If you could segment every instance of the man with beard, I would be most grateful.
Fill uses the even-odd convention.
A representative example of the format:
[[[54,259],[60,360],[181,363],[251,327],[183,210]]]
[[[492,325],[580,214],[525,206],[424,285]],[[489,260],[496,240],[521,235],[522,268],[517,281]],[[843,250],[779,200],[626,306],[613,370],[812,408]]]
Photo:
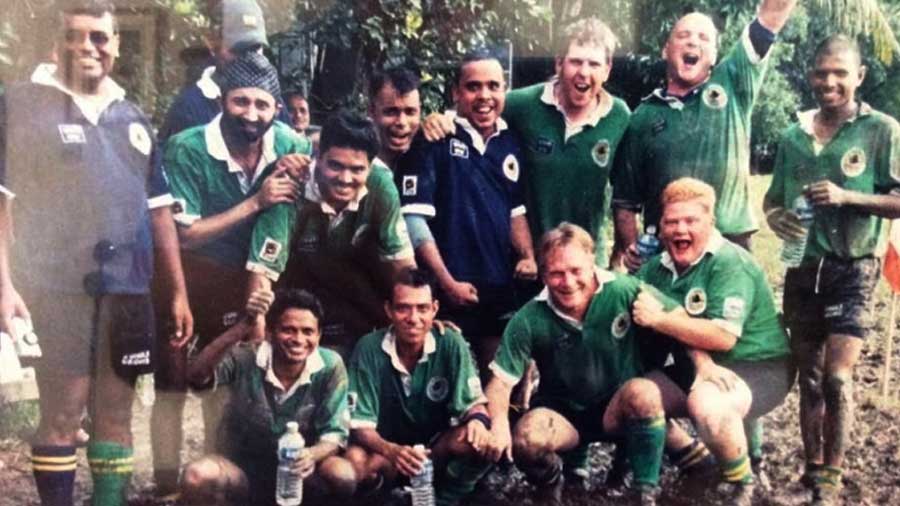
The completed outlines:
[[[442,304],[442,317],[460,325],[464,334],[472,344],[479,367],[484,371],[493,356],[508,315],[516,309],[513,283],[514,277],[535,279],[537,270],[527,221],[522,187],[520,183],[522,152],[518,138],[500,117],[504,109],[506,87],[500,62],[485,51],[467,54],[458,67],[456,79],[452,86],[452,94],[456,107],[457,132],[438,142],[416,142],[410,152],[400,160],[395,179],[401,190],[401,202],[419,259],[437,278],[440,290],[437,295]]]
[[[421,108],[418,88],[420,79],[410,70],[403,68],[395,68],[374,73],[369,84],[369,115],[378,129],[380,146],[377,157],[372,163],[381,164],[392,170],[396,168],[398,157],[409,150],[414,137],[419,130]]]
[[[750,238],[757,228],[749,200],[750,125],[752,109],[764,77],[768,54],[777,34],[787,21],[797,0],[763,0],[756,19],[744,30],[740,40],[726,57],[716,65],[718,33],[712,19],[701,13],[690,13],[677,20],[661,52],[666,64],[666,85],[645,98],[632,117],[616,158],[613,172],[615,229],[614,257],[632,272],[639,268],[641,261],[635,246],[638,234],[636,215],[642,211],[644,226],[658,226],[661,213],[659,198],[665,185],[680,177],[692,177],[711,184],[717,194],[716,225],[725,237],[749,250]]]
[[[347,443],[349,414],[347,404],[348,380],[343,361],[335,352],[319,347],[323,308],[314,296],[304,291],[288,290],[275,293],[264,291],[253,292],[249,299],[245,318],[216,338],[191,363],[188,369],[189,380],[195,387],[227,390],[231,395],[224,411],[214,455],[204,457],[187,465],[183,474],[181,504],[195,506],[274,506],[278,441],[289,422],[296,422],[306,444],[292,470],[304,483],[304,503],[320,500],[317,504],[331,504],[350,497],[355,487],[355,473],[350,463],[336,454]],[[266,340],[257,348],[242,342],[253,333],[256,315],[266,315]]]
[[[871,328],[868,307],[879,277],[878,245],[884,234],[885,219],[900,218],[900,126],[896,120],[862,102],[856,93],[866,75],[857,41],[839,34],[825,39],[817,48],[808,80],[819,108],[799,113],[797,122],[786,131],[779,147],[772,183],[764,199],[767,221],[778,237],[786,241],[805,241],[805,251],[800,265],[786,269],[783,305],[785,320],[791,334],[791,347],[800,372],[800,422],[805,452],[806,468],[802,482],[813,489],[814,505],[839,504],[843,460],[853,420],[853,370]],[[813,223],[804,226],[795,212],[798,197],[813,205]]]
[[[176,202],[175,218],[181,240],[188,291],[196,310],[199,341],[201,347],[233,324],[246,299],[250,271],[260,274],[253,286],[267,287],[269,281],[276,281],[286,262],[291,228],[272,226],[260,231],[261,243],[251,241],[260,213],[272,213],[284,216],[294,214],[292,204],[299,185],[287,175],[286,166],[296,154],[309,155],[311,145],[281,122],[274,122],[280,90],[276,70],[261,54],[248,53],[219,69],[219,80],[222,91],[222,113],[206,125],[189,129],[168,140],[164,162]],[[158,487],[174,487],[178,474],[178,450],[181,439],[181,415],[184,403],[186,347],[167,346],[162,351],[165,359],[157,375],[159,389],[172,392],[160,396],[154,406],[152,417]],[[207,444],[211,442],[217,414],[207,405],[205,412]]]
[[[156,162],[158,155],[150,123],[109,76],[120,48],[113,3],[102,0],[68,1],[60,11],[54,11],[54,54],[60,65],[40,65],[29,82],[8,86],[0,104],[0,233],[0,330],[15,335],[12,317],[31,320],[43,344],[43,357],[37,362],[41,417],[32,445],[33,475],[43,506],[72,505],[76,463],[76,437],[84,408],[89,405],[94,421],[87,453],[93,477],[93,506],[123,506],[133,466],[131,419],[135,377],[153,371],[155,346],[149,288],[155,250],[159,271],[173,291],[167,296],[176,324],[168,337],[178,343],[192,334],[171,209],[172,200]],[[13,248],[13,217],[17,228]]]

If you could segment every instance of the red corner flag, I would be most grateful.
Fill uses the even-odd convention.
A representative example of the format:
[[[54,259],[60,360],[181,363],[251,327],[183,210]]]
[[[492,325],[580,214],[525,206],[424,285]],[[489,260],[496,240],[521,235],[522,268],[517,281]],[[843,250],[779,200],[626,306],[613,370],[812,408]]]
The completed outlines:
[[[891,223],[889,238],[883,269],[883,275],[894,293],[900,292],[900,220],[893,220]]]

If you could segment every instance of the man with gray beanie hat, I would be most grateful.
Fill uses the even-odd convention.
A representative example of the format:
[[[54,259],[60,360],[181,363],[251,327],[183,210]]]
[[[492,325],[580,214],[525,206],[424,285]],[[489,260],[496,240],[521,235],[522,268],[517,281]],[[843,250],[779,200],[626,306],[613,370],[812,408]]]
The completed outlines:
[[[183,262],[190,300],[195,304],[196,333],[201,347],[238,320],[245,304],[250,271],[262,274],[262,279],[276,281],[287,259],[290,228],[277,225],[289,221],[298,184],[287,172],[310,154],[310,142],[298,136],[289,126],[273,120],[279,109],[277,101],[280,91],[276,70],[261,54],[251,51],[224,65],[217,73],[222,95],[222,112],[206,125],[191,128],[171,138],[167,144],[163,162],[167,172],[176,204],[173,210],[183,251]],[[160,395],[154,407],[151,426],[154,446],[155,473],[160,494],[174,490],[178,474],[181,425],[185,388],[186,347],[162,345],[156,381],[157,389],[168,394]],[[214,434],[217,411],[205,402],[204,416],[208,443]],[[258,217],[263,213],[285,216],[267,221],[269,229],[255,231],[261,244],[250,245]]]

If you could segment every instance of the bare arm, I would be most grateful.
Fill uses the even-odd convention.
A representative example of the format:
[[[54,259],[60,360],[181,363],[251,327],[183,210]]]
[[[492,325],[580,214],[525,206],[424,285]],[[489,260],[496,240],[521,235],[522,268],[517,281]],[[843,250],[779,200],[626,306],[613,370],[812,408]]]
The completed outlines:
[[[610,262],[611,268],[619,270],[623,267],[629,271],[636,271],[640,266],[639,257],[635,254],[629,255],[629,250],[636,244],[638,236],[637,213],[632,210],[618,207],[614,209],[614,244]]]
[[[485,394],[488,400],[487,408],[492,422],[491,434],[492,438],[489,444],[488,455],[490,460],[497,462],[504,455],[512,462],[511,431],[509,417],[509,403],[512,387],[494,375],[490,380],[485,390]]]
[[[389,461],[398,471],[407,476],[414,476],[424,464],[425,455],[421,455],[410,446],[406,446],[393,443],[382,438],[375,428],[361,428],[350,431],[353,442],[373,453],[379,454]]]
[[[9,263],[9,248],[12,241],[12,217],[10,211],[12,203],[10,199],[0,194],[0,330],[12,335],[12,318],[17,316],[30,321],[30,315],[24,302],[14,287],[12,280]]]
[[[511,218],[511,230],[510,237],[512,245],[518,256],[519,260],[515,268],[515,276],[524,279],[535,279],[537,275],[537,267],[534,253],[532,237],[526,216],[523,214]]]
[[[214,374],[216,367],[231,347],[242,340],[253,328],[253,324],[243,319],[219,336],[206,346],[188,366],[187,377],[189,384],[199,386],[207,384]]]
[[[151,219],[157,263],[160,268],[158,274],[164,278],[164,286],[171,289],[171,303],[170,307],[173,326],[171,338],[174,346],[179,347],[184,345],[193,333],[193,317],[189,308],[187,291],[183,273],[177,234],[170,206],[163,206],[151,210]]]
[[[759,8],[758,19],[763,26],[774,33],[778,33],[784,26],[788,20],[798,0],[763,0]]]
[[[852,206],[866,213],[890,219],[900,218],[900,194],[891,193],[885,194],[868,194],[842,188],[830,181],[825,180],[812,183],[806,191],[807,197],[812,204],[816,206],[833,207]]]
[[[447,268],[439,251],[434,241],[425,241],[419,247],[417,251],[422,261],[434,274],[444,292],[448,294],[455,304],[462,305],[476,304],[478,301],[477,289],[469,283],[459,282],[454,278]]]

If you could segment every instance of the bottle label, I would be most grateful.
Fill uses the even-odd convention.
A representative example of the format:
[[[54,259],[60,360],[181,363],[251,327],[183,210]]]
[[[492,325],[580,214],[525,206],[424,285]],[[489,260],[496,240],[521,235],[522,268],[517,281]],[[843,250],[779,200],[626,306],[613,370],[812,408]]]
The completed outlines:
[[[299,458],[301,454],[302,448],[283,448],[279,450],[279,458],[282,460],[295,460]]]

